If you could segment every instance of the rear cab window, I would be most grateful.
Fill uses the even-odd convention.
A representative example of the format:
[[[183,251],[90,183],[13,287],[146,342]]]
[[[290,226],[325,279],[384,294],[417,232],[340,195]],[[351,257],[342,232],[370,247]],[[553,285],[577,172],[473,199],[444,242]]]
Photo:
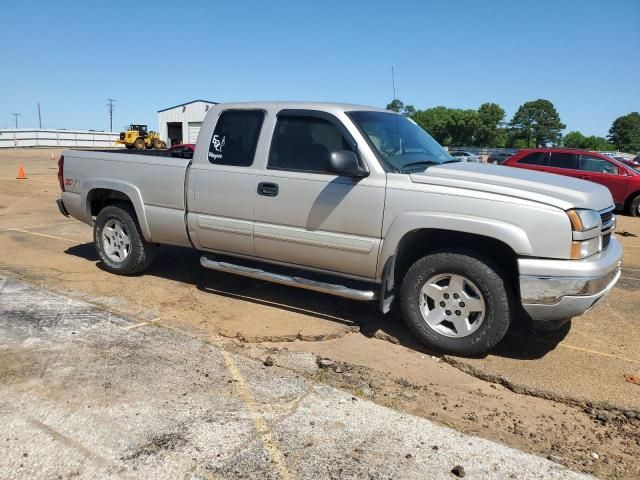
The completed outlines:
[[[210,164],[248,167],[253,164],[257,145],[265,114],[263,110],[225,110],[220,114],[209,145],[208,158]]]

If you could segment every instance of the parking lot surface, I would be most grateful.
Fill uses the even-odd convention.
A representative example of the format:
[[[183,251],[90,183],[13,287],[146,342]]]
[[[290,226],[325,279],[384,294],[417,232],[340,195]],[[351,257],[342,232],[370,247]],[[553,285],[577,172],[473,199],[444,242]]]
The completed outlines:
[[[162,246],[151,269],[142,276],[118,277],[101,270],[92,243],[92,232],[88,226],[59,215],[55,203],[59,189],[55,175],[58,150],[0,151],[0,275],[37,285],[137,321],[179,329],[203,340],[227,339],[261,357],[267,351],[304,352],[330,358],[355,371],[365,368],[368,378],[390,379],[393,386],[386,397],[371,395],[372,399],[476,434],[546,456],[577,469],[596,473],[600,476],[634,478],[639,472],[636,459],[640,449],[639,432],[640,386],[628,380],[640,377],[640,298],[640,220],[618,215],[618,235],[625,248],[623,277],[607,299],[589,313],[574,320],[569,333],[541,336],[524,329],[515,329],[495,351],[483,358],[439,358],[418,345],[396,314],[384,317],[373,306],[204,270],[199,265],[197,251]],[[351,386],[344,375],[322,379],[366,397],[368,386]],[[468,420],[465,399],[479,403],[476,421]],[[509,412],[503,424],[493,422],[492,410]],[[28,180],[15,180],[18,165],[24,165]],[[433,395],[426,398],[420,388],[431,389]],[[435,391],[449,399],[448,408]],[[560,419],[556,413],[567,405]]]
[[[0,276],[0,384],[3,455],[0,459],[0,478],[98,478],[103,476],[158,478],[394,478],[451,478],[451,469],[462,465],[469,478],[509,478],[586,478],[547,460],[485,440],[470,437],[423,419],[388,409],[328,386],[315,384],[292,372],[235,355],[203,341],[173,331],[134,322],[81,301],[71,299]]]

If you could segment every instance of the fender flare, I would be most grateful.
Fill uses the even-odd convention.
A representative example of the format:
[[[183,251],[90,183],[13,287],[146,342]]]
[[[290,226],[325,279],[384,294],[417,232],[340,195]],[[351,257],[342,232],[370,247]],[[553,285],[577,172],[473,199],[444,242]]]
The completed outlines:
[[[378,263],[377,280],[382,282],[387,263],[391,257],[395,257],[399,245],[402,239],[408,234],[415,231],[428,229],[452,231],[471,234],[492,238],[501,241],[510,247],[516,254],[525,256],[533,254],[533,248],[526,232],[519,226],[493,219],[458,214],[431,212],[422,212],[416,211],[403,214],[395,218],[386,233],[383,243]]]
[[[105,189],[117,191],[127,196],[132,202],[140,227],[142,233],[146,241],[152,241],[151,234],[148,224],[144,207],[144,204],[140,190],[135,185],[126,182],[109,179],[97,179],[89,180],[84,186],[80,204],[84,205],[86,218],[90,221],[87,223],[94,224],[91,220],[91,207],[89,201],[89,196],[90,192],[96,189]]]

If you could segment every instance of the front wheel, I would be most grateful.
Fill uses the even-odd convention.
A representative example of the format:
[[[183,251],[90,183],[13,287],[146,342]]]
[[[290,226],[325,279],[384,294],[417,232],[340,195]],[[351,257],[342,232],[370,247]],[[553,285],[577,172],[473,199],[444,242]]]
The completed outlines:
[[[110,205],[101,210],[94,224],[94,241],[97,252],[106,270],[110,272],[122,275],[133,275],[146,269],[152,263],[154,251],[153,245],[146,242],[142,234],[133,208],[129,205]]]
[[[462,355],[474,355],[486,353],[502,340],[510,325],[514,309],[513,295],[507,285],[504,274],[489,260],[470,252],[460,251],[442,251],[425,256],[411,266],[404,278],[401,289],[401,302],[406,323],[427,347],[446,353]]]
[[[637,195],[631,202],[629,206],[629,212],[632,216],[636,217],[640,217],[640,195]]]

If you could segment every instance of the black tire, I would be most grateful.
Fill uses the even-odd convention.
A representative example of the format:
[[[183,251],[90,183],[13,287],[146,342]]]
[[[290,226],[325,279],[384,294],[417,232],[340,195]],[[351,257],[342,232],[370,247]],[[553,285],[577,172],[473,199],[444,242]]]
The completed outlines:
[[[139,150],[141,150],[145,148],[145,142],[143,139],[139,138],[134,142],[134,147]]]
[[[100,212],[94,224],[94,241],[97,252],[106,270],[119,275],[131,275],[139,273],[148,268],[154,259],[154,245],[146,242],[141,232],[134,209],[130,204],[118,204],[105,207]],[[114,220],[120,222],[129,239],[129,249],[128,254],[122,261],[116,261],[109,257],[105,249],[103,231],[106,225]]]
[[[129,150],[134,148],[134,146],[133,145],[125,144],[126,149],[128,149]]]
[[[472,252],[459,250],[435,252],[418,260],[410,267],[403,280],[401,288],[401,301],[404,318],[409,327],[427,347],[445,353],[459,355],[478,355],[488,352],[500,342],[508,331],[514,312],[513,292],[507,286],[506,277],[493,262]],[[454,338],[445,335],[428,325],[420,310],[421,292],[426,282],[440,274],[444,275],[448,274],[459,275],[473,282],[484,298],[485,312],[483,319],[475,331],[465,336]]]
[[[632,216],[636,217],[640,217],[640,194],[639,194],[630,202],[629,207],[629,214]]]
[[[153,148],[157,149],[158,150],[166,148],[166,146],[163,141],[159,140],[160,139],[155,139],[153,142]]]

